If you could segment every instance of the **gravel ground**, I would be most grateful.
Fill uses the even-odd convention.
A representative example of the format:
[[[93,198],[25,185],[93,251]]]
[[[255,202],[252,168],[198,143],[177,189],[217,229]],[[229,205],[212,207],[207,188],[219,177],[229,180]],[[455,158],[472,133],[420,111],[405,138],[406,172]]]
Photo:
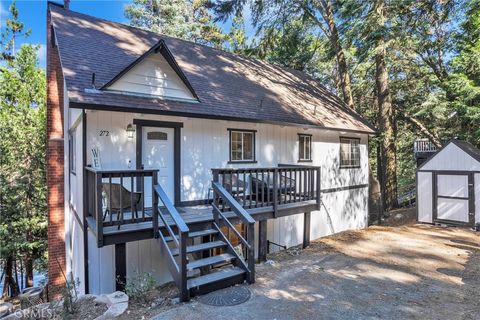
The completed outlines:
[[[408,225],[399,227],[371,227],[365,230],[345,232],[313,242],[310,247],[304,250],[293,249],[270,255],[269,259],[274,263],[256,265],[256,283],[248,287],[252,290],[252,298],[244,304],[232,307],[211,307],[194,300],[157,315],[154,319],[360,319],[480,319],[480,234],[461,228],[446,228],[424,225]]]

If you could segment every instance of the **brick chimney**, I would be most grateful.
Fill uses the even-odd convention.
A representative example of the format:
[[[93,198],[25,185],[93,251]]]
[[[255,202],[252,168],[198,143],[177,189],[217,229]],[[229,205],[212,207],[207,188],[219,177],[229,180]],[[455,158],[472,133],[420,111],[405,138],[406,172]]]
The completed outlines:
[[[70,0],[64,0],[64,8],[67,10],[69,10],[70,6]]]
[[[48,210],[48,274],[49,298],[58,298],[65,284],[62,272],[66,272],[66,260],[64,206],[64,134],[63,130],[64,118],[63,112],[64,108],[64,80],[62,72],[58,50],[56,46],[52,45],[53,32],[50,31],[52,27],[50,10],[47,11],[47,63],[46,67],[47,85],[47,184],[48,196],[47,200]]]

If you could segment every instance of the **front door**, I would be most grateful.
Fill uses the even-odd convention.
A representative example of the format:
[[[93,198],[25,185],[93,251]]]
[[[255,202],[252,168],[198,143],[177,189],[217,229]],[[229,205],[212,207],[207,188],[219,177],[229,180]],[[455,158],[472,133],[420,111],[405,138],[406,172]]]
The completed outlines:
[[[474,214],[475,210],[474,206],[473,175],[469,173],[434,173],[434,186],[436,186],[434,195],[435,199],[434,208],[434,222],[441,222],[463,225],[473,226],[475,222],[475,218]]]
[[[144,169],[158,169],[158,181],[172,202],[174,202],[174,128],[152,127],[142,127],[142,164]],[[145,178],[145,206],[150,208],[152,204],[151,191],[151,178]]]

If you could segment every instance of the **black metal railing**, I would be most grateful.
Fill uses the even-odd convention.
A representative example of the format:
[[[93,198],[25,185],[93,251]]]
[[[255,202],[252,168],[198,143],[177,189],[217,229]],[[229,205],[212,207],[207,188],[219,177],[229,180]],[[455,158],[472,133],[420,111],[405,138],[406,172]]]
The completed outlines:
[[[158,199],[162,204],[158,214],[168,234],[174,246],[170,247],[166,238],[162,232],[159,232],[159,228],[158,219],[154,225],[154,229],[155,235],[161,239],[162,253],[163,257],[167,262],[168,267],[176,284],[180,290],[180,297],[182,301],[188,300],[187,277],[187,242],[189,229],[188,227],[161,186],[158,184],[154,186],[155,197],[154,198],[154,208],[158,207]],[[177,231],[177,233],[174,232],[174,227]],[[172,220],[168,219],[169,216]]]
[[[212,204],[213,209],[214,225],[223,241],[228,245],[227,250],[237,258],[234,262],[247,271],[248,276],[246,280],[250,283],[255,283],[255,244],[254,227],[255,221],[251,216],[232,196],[219,182],[213,182],[212,186],[214,191],[214,200]],[[221,211],[219,207],[220,203],[226,203],[234,215],[233,218],[240,220],[246,227],[246,239],[237,229],[224,212]],[[239,241],[242,246],[243,252],[246,252],[246,262],[235,249],[231,244],[230,231],[232,231],[235,236]],[[222,228],[227,228],[227,236],[222,232]]]
[[[320,206],[320,184],[321,180],[320,167],[297,165],[279,164],[278,167],[254,168],[230,168],[212,169],[213,179],[213,183],[217,183],[223,187],[244,209],[249,209],[269,206],[273,207],[274,214],[280,205],[309,201],[314,199]],[[230,209],[225,207],[226,203],[220,203],[220,210],[224,211]]]
[[[103,247],[103,235],[105,227],[115,226],[119,229],[123,226],[136,223],[151,221],[155,229],[156,210],[155,205],[150,208],[145,206],[145,198],[147,195],[153,199],[153,188],[157,183],[158,170],[98,170],[91,167],[85,167],[85,182],[87,187],[85,196],[86,206],[86,215],[93,218],[95,222],[95,230],[97,235],[98,247]],[[151,177],[151,187],[148,195],[145,189],[145,179]]]

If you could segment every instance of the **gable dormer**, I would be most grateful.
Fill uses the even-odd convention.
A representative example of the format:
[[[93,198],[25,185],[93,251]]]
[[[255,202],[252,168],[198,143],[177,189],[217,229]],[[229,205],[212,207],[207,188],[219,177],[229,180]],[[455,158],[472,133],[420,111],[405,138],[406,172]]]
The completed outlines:
[[[167,47],[162,39],[157,44],[131,64],[101,88],[103,90],[120,93],[157,97],[169,100],[176,100],[198,102],[198,98],[190,84]]]

